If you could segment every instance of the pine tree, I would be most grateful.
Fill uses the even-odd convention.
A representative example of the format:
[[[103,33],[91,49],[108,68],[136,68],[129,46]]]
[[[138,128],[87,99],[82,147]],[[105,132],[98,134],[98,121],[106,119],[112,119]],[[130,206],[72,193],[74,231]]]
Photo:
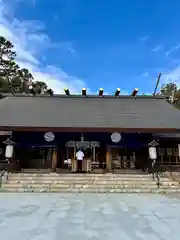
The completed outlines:
[[[0,68],[1,86],[2,84],[6,91],[10,91],[9,90],[14,94],[14,91],[12,85],[12,81],[15,76],[16,78],[16,73],[19,68],[19,66],[15,63],[15,59],[16,55],[15,51],[13,50],[14,46],[11,42],[7,40],[3,37],[1,35],[0,40]]]
[[[28,69],[20,69],[16,62],[16,53],[14,50],[14,45],[8,40],[1,36],[0,37],[0,92],[6,92],[4,93],[10,92],[14,95],[18,92],[22,92],[29,93],[34,94],[32,95],[39,94],[48,93],[49,95],[53,95],[53,91],[52,89],[48,89],[47,84],[42,81],[34,81],[34,79],[32,75],[29,71]]]
[[[20,80],[20,92],[24,92],[27,93],[29,92],[29,88],[32,84],[34,80],[34,79],[32,75],[29,71],[28,69],[22,68],[24,69],[20,69],[17,71],[18,77]]]

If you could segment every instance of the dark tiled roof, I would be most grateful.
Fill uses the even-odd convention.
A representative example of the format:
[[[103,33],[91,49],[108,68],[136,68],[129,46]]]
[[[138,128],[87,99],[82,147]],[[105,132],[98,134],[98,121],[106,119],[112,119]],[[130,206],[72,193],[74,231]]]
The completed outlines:
[[[135,99],[133,97],[123,96],[117,98],[109,96],[101,98],[96,96],[80,97],[82,96],[72,96],[68,97],[64,96],[51,96],[53,97],[45,96],[37,97],[27,96],[8,96],[0,100],[0,126],[19,127],[81,127],[88,128],[92,127],[107,128],[166,128],[180,129],[180,111],[173,107],[162,98],[158,97],[155,98],[146,96],[140,96]]]

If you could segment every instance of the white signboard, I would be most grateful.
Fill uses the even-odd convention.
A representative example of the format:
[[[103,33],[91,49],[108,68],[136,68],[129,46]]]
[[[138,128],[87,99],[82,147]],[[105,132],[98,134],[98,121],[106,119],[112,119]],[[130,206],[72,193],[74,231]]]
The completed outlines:
[[[111,134],[111,138],[112,142],[117,143],[121,141],[121,134],[117,132],[115,132]]]
[[[51,132],[46,132],[44,135],[44,137],[47,142],[51,142],[55,139],[55,135]]]

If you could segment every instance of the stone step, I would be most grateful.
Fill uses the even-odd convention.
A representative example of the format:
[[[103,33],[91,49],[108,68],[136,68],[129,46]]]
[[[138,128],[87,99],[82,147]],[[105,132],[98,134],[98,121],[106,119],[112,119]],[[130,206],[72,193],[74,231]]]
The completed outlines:
[[[154,185],[145,185],[134,183],[135,184],[130,183],[124,184],[116,184],[118,183],[111,185],[113,184],[80,184],[72,183],[70,184],[66,183],[48,184],[44,184],[34,183],[30,184],[14,183],[4,183],[3,185],[2,183],[2,188],[8,188],[10,187],[17,188],[21,187],[26,188],[64,188],[102,188],[106,188],[110,189],[115,188],[136,188],[140,189],[147,188],[157,188],[157,186],[155,182]],[[161,184],[160,187],[165,188],[179,188],[180,190],[180,187],[176,185],[168,186],[170,185],[165,185]]]
[[[100,177],[98,178],[105,177],[124,177],[135,178],[139,178],[144,177],[142,178],[152,177],[152,174],[141,175],[127,174],[97,174],[96,175],[92,174],[80,174],[82,175],[74,174],[9,174],[9,176],[27,177],[37,177],[35,176],[44,177],[54,176],[57,177],[55,176],[61,177],[59,176],[64,177],[78,177],[82,178],[87,177]]]
[[[118,189],[100,189],[96,188],[94,189],[76,189],[68,190],[68,192],[86,193],[118,193],[173,193],[180,192],[180,190],[178,189],[156,189],[158,188],[150,189]],[[56,188],[54,188],[50,190],[52,191],[50,192],[66,192],[63,190],[60,191],[60,190]]]
[[[60,181],[77,182],[118,182],[116,181],[122,182],[126,181],[131,182],[142,182],[146,183],[149,182],[153,182],[157,180],[155,179],[153,180],[152,178],[146,179],[136,179],[120,178],[121,179],[117,178],[108,179],[106,178],[88,178],[82,179],[76,178],[70,179],[72,178],[54,178],[48,177],[50,178],[8,178],[9,181],[41,181],[41,182],[45,181],[49,181],[51,182],[56,181]],[[162,182],[171,182],[171,180],[166,178],[162,179],[161,177],[160,180]]]
[[[5,189],[0,189],[0,192],[9,192],[13,193],[18,192],[28,192],[38,193],[42,192],[57,193],[155,193],[159,194],[172,193],[180,193],[180,189],[142,189],[102,189],[98,188],[90,189],[64,189],[54,188],[49,191],[46,191],[38,189],[34,189],[33,191],[30,189],[27,191],[23,188],[7,188]]]
[[[139,169],[131,169],[125,168],[127,169],[114,169],[114,172],[120,174],[124,174],[128,173],[131,174],[144,174],[146,173]],[[22,170],[18,173],[52,173],[52,169],[48,168],[50,169],[20,169]],[[99,170],[98,174],[101,173],[105,173],[104,170],[106,169],[96,169],[94,172],[90,172],[93,174],[97,174],[96,170],[98,171]],[[63,170],[61,169],[57,169],[57,171],[55,172],[63,174],[68,173],[68,172],[63,172]],[[64,170],[66,171],[68,169]]]
[[[153,181],[152,178],[153,177],[145,178],[126,178],[128,177],[120,178],[100,178],[91,178],[93,177],[85,178],[78,178],[72,177],[74,178],[62,177],[50,177],[52,176],[46,177],[15,177],[9,176],[8,179],[10,181],[39,181],[43,182],[48,181],[52,182],[55,181],[68,181],[75,182],[73,181],[80,182],[90,182],[94,181],[99,182],[108,182],[119,181],[138,182],[142,182],[146,183],[151,181],[153,182],[156,181],[156,179]],[[167,178],[160,178],[160,181],[163,182],[172,182]]]
[[[46,174],[34,173],[30,174],[26,173],[9,173],[9,176],[16,177],[14,176],[27,177],[47,177],[51,176],[64,177],[82,177],[80,178],[89,177],[99,177],[97,178],[104,177],[118,177],[139,178],[144,177],[142,178],[151,177],[153,176],[150,174],[114,174],[110,173],[106,174],[90,174],[92,173],[86,174],[88,173],[82,174],[84,173],[80,174],[77,173],[73,174],[66,174],[50,173],[51,174],[44,173]]]
[[[72,176],[81,177],[90,176],[97,177],[95,176],[99,177],[110,176],[110,177],[113,176],[125,176],[132,177],[130,176],[135,177],[141,177],[152,176],[152,174],[146,173],[136,174],[124,173],[126,174],[118,173],[102,173],[104,174],[100,173],[97,174],[93,173],[9,173],[9,175],[14,176]]]
[[[158,189],[156,184],[156,180],[152,180],[152,174],[114,174],[110,173],[104,174],[72,174],[64,173],[66,174],[48,173],[10,173],[7,180],[2,184],[0,191],[9,192],[55,192],[64,193],[68,192],[85,193],[95,193],[99,192],[109,193],[114,192],[125,193],[123,192],[132,193],[163,193],[180,192],[180,184],[176,181],[172,181],[165,177],[160,177],[160,188]]]
[[[121,180],[95,180],[95,181],[91,179],[92,180],[77,180],[75,179],[74,181],[65,179],[58,179],[54,180],[46,179],[45,180],[39,179],[12,179],[14,180],[10,179],[7,181],[6,181],[7,183],[12,184],[27,184],[25,185],[32,184],[87,184],[106,185],[111,185],[124,184],[143,185],[152,185],[156,184],[156,181],[151,180],[147,181],[135,180],[137,181]],[[161,181],[161,184],[166,185],[175,185],[180,186],[180,184],[177,182],[173,182],[168,180]]]

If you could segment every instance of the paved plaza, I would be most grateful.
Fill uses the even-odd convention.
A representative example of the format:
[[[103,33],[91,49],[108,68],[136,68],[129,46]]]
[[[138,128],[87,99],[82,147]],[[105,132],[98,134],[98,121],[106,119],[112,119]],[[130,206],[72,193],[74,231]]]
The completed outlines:
[[[167,196],[154,195],[116,194],[88,194],[84,195],[68,194],[6,194],[2,193],[0,196],[0,239],[13,240],[65,240],[84,240],[88,239],[97,240],[101,239],[104,240],[139,240],[143,239],[150,240],[180,240],[180,197],[175,195]]]

